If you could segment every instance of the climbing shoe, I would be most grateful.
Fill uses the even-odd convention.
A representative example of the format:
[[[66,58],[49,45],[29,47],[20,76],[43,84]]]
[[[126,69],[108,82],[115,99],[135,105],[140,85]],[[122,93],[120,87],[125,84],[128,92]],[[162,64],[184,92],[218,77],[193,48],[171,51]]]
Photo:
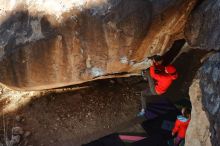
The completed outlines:
[[[145,81],[146,79],[147,81],[147,77],[146,70],[142,70],[141,75]]]
[[[136,115],[139,117],[144,116],[145,112],[144,108],[143,110],[142,108],[141,112],[140,112]]]

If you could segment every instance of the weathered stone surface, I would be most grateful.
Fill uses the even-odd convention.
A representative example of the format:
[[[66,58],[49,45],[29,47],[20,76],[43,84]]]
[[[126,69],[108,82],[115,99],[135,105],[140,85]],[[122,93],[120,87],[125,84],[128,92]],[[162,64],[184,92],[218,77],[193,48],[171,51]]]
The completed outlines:
[[[15,135],[20,135],[24,134],[24,132],[22,128],[20,127],[13,127],[12,130],[12,134]]]
[[[168,0],[164,1],[158,0],[153,1],[143,0],[82,0],[84,1],[74,0],[66,1],[54,0],[52,4],[50,1],[43,3],[37,0],[26,1],[5,1],[2,5],[0,20],[1,20],[0,33],[0,82],[14,89],[37,90],[58,87],[85,82],[94,79],[103,78],[116,73],[126,72],[131,74],[149,66],[149,61],[146,57],[156,54],[162,54],[167,51],[169,47],[175,39],[183,38],[182,32],[189,14],[194,5],[196,0],[174,1]]]
[[[199,6],[193,11],[191,16],[188,22],[187,21],[187,26],[185,30],[185,35],[188,42],[191,46],[202,49],[211,50],[211,49],[215,50],[219,50],[220,48],[220,14],[219,16],[220,8],[220,0],[205,0],[201,1]]]
[[[191,121],[189,126],[187,130],[186,138],[186,142],[185,145],[188,146],[211,146],[211,142],[210,137],[211,134],[209,130],[210,124],[210,123],[207,116],[205,111],[203,109],[202,99],[202,95],[201,90],[199,84],[199,80],[194,80],[193,84],[191,85],[189,93],[190,93],[190,99],[192,104]]]
[[[193,108],[192,113],[192,120],[189,127],[186,139],[187,139],[186,144],[186,145],[191,146],[191,145],[202,146],[210,146],[208,145],[219,146],[220,144],[220,116],[219,118],[220,112],[220,82],[219,84],[220,78],[220,53],[215,53],[214,55],[210,56],[208,60],[206,60],[202,67],[199,69],[197,77],[190,89],[190,96]]]

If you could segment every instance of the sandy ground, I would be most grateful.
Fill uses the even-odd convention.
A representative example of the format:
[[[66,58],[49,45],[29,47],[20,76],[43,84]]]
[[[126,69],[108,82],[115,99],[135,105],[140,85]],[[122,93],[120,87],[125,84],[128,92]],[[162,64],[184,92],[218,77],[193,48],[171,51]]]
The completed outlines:
[[[30,131],[33,135],[28,138],[28,143],[34,146],[69,146],[71,145],[76,146],[90,141],[113,132],[121,131],[128,132],[144,132],[135,119],[140,106],[140,95],[139,93],[146,84],[145,82],[141,82],[141,77],[134,77],[132,78],[103,80],[89,83],[89,88],[76,91],[64,91],[60,93],[51,93],[51,94],[39,97],[35,97],[27,104],[23,106],[16,111],[10,113],[5,116],[7,128],[10,132],[11,126],[19,126],[26,130]],[[21,118],[21,120],[17,121],[16,116]]]

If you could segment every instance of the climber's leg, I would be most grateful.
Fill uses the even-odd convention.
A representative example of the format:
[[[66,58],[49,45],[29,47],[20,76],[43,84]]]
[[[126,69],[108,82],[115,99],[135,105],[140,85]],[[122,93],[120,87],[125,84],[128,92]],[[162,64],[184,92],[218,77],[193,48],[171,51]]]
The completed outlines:
[[[147,79],[149,84],[149,86],[151,93],[147,93],[150,94],[147,96],[153,95],[157,95],[156,91],[155,90],[155,83],[152,77],[151,77],[149,69],[147,69],[146,72]]]

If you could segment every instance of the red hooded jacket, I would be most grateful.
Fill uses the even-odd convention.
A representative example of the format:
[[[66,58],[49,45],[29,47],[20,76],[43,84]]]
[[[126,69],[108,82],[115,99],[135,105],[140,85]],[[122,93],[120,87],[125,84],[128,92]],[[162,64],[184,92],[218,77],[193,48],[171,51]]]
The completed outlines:
[[[177,73],[170,75],[172,74],[164,73],[156,74],[155,72],[155,68],[156,67],[152,66],[150,68],[150,74],[152,78],[156,80],[155,90],[158,95],[160,95],[166,92],[170,85],[172,84],[173,80],[177,79],[178,75]]]
[[[188,119],[182,116],[177,116],[177,121],[176,119],[175,125],[172,131],[175,135],[177,132],[177,136],[181,138],[185,138],[186,131],[190,121],[190,119]]]

